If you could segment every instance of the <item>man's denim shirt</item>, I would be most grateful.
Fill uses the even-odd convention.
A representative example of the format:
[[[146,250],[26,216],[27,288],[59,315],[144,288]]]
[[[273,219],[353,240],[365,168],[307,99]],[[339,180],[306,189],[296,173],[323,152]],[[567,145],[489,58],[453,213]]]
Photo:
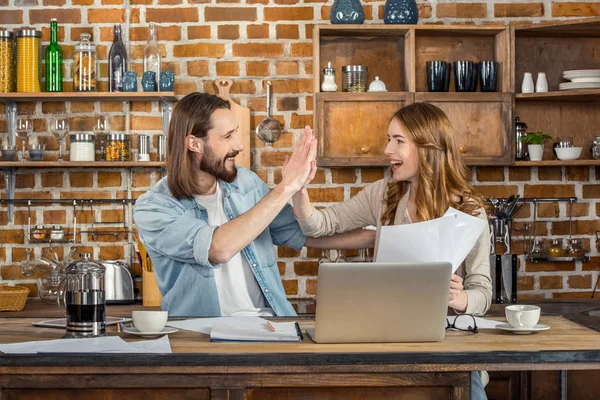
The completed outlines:
[[[176,200],[168,189],[167,178],[163,178],[135,202],[134,219],[142,241],[152,261],[159,289],[163,296],[161,308],[168,311],[170,316],[220,316],[220,308],[214,276],[214,270],[221,265],[210,262],[208,256],[213,234],[217,227],[209,225],[207,211],[193,199]],[[282,211],[256,239],[243,249],[243,254],[248,262],[267,302],[277,316],[291,316],[297,315],[286,297],[278,269],[274,244],[287,246],[299,250],[305,245],[306,238],[301,232],[290,205],[286,204]],[[239,166],[236,180],[230,184],[219,180],[223,193],[225,213],[229,219],[234,219],[252,208],[268,194],[269,190],[256,174]]]

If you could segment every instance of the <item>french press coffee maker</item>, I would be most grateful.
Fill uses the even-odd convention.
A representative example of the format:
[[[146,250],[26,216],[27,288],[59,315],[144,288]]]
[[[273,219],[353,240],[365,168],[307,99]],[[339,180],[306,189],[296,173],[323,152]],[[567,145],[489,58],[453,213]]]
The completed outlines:
[[[66,315],[66,333],[62,338],[86,338],[102,336],[106,336],[105,325],[106,318],[105,313],[105,295],[104,282],[105,267],[90,260],[92,254],[86,253],[81,253],[82,259],[71,263],[66,269],[64,283],[63,300],[65,304],[66,313],[61,304],[59,296],[58,299],[59,306]]]
[[[525,160],[528,156],[527,147],[525,143],[521,142],[521,138],[527,136],[527,126],[524,122],[520,122],[519,117],[516,117],[515,123],[516,147],[516,160]]]

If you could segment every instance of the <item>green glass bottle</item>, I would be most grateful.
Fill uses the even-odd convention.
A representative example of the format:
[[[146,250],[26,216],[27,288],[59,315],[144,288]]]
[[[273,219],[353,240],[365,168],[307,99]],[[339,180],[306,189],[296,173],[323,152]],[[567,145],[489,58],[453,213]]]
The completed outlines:
[[[63,53],[61,48],[58,43],[58,30],[57,19],[53,18],[51,21],[51,28],[50,26],[51,37],[50,42],[46,49],[45,56],[45,88],[46,92],[63,92],[63,73],[62,69],[63,59]]]

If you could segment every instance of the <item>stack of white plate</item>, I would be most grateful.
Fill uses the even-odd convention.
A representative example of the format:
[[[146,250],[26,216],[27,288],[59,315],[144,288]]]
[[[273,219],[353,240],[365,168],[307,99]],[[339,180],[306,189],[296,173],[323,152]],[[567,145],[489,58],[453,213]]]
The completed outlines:
[[[559,90],[585,89],[588,88],[600,88],[600,69],[594,69],[590,70],[579,70],[563,71],[563,78],[571,81],[572,82],[560,83],[559,86]]]

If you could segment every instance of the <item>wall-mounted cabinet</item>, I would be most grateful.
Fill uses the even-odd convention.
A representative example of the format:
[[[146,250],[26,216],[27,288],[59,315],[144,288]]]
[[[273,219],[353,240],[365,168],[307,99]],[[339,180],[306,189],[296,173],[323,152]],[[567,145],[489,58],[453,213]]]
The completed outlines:
[[[319,66],[319,72],[314,74],[315,112],[316,129],[319,139],[318,162],[319,166],[385,166],[389,163],[383,152],[387,142],[386,135],[389,120],[396,110],[415,101],[431,102],[446,111],[456,131],[466,162],[471,165],[509,164],[511,159],[511,148],[515,146],[510,135],[512,116],[510,61],[510,32],[508,28],[440,26],[396,26],[382,25],[338,26],[316,26],[313,36],[313,65]],[[427,93],[426,62],[431,60],[444,60],[450,62],[462,60],[477,62],[486,60],[499,62],[498,91],[503,93],[456,93],[452,79],[449,93]],[[387,85],[388,93],[342,93],[342,67],[346,65],[367,65],[369,83],[377,76]],[[330,62],[335,69],[338,93],[320,93],[321,71]]]

